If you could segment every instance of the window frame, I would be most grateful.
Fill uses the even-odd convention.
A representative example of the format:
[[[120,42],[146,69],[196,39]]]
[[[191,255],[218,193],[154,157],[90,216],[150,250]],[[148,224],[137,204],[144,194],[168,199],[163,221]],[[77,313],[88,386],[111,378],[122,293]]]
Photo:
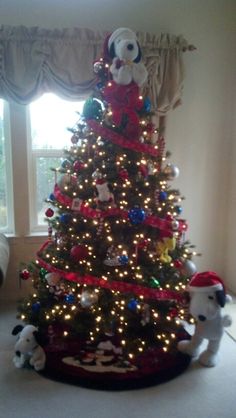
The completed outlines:
[[[14,214],[13,207],[14,209],[13,188],[13,173],[12,166],[13,168],[12,159],[12,148],[11,133],[10,112],[10,108],[9,104],[6,100],[2,99],[3,105],[3,122],[4,142],[3,146],[4,146],[5,161],[6,187],[6,201],[7,219],[7,223],[5,227],[0,228],[0,233],[13,234],[15,229],[14,224]]]

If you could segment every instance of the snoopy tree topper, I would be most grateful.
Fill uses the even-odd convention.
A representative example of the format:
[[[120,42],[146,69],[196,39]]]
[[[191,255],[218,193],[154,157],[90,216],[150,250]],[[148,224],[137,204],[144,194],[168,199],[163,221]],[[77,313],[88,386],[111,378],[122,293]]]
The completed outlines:
[[[133,82],[140,86],[144,84],[147,78],[148,73],[144,65],[141,61],[141,50],[135,33],[131,29],[127,28],[118,28],[112,33],[108,39],[107,43],[108,55],[112,59],[112,63],[110,67],[110,71],[112,75],[114,81],[118,84],[123,85],[127,85]]]

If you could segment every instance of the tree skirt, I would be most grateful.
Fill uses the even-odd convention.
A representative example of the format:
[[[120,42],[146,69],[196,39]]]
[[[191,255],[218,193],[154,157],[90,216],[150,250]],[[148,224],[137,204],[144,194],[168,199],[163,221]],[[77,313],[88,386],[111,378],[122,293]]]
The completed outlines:
[[[126,390],[142,388],[159,384],[174,378],[183,372],[188,366],[191,360],[190,357],[181,353],[176,350],[171,350],[171,352],[164,352],[160,347],[154,346],[150,347],[133,360],[126,361],[118,350],[115,354],[112,345],[107,342],[94,350],[94,347],[89,347],[75,341],[71,341],[66,343],[52,344],[45,348],[47,359],[45,369],[39,373],[48,378],[66,383],[73,384],[93,389],[106,390]],[[181,338],[190,338],[184,331],[181,334]]]

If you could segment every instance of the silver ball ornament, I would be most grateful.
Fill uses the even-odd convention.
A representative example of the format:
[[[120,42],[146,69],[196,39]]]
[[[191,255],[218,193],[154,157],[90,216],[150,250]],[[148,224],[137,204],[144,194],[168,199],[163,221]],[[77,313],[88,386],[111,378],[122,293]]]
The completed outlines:
[[[189,277],[196,273],[197,271],[196,265],[190,260],[186,260],[183,265],[182,270],[185,275]]]
[[[103,70],[103,66],[102,62],[98,61],[96,61],[93,66],[93,70],[95,74],[97,74]]]
[[[86,290],[81,293],[80,303],[83,308],[89,308],[93,305],[98,301],[98,295],[94,291],[90,291]]]
[[[179,222],[177,220],[173,220],[172,223],[172,228],[174,231],[178,230],[179,226]]]
[[[163,171],[165,175],[166,175],[168,180],[173,180],[179,176],[179,169],[176,165],[172,164],[167,164],[167,166],[165,167]]]

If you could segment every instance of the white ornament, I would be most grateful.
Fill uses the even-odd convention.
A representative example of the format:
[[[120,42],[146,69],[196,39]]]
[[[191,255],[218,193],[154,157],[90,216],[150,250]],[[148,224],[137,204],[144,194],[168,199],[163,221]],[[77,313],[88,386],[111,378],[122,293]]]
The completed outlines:
[[[86,290],[82,292],[80,302],[82,307],[84,308],[88,308],[90,307],[98,301],[98,295],[94,291],[90,291]]]
[[[173,180],[179,176],[179,169],[176,165],[172,164],[167,164],[167,165],[164,169],[163,171],[166,176],[167,176],[168,180]]]

